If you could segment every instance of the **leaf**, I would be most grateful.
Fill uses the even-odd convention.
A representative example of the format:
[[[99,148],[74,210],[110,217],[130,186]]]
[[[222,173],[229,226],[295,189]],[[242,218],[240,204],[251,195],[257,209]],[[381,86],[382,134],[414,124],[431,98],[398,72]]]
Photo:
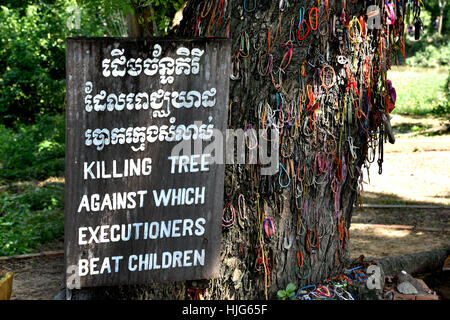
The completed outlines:
[[[282,290],[280,290],[277,292],[277,296],[280,298],[285,298],[287,296],[286,291]]]
[[[289,283],[286,288],[287,293],[288,292],[292,292],[295,291],[296,287],[297,286],[293,283]]]

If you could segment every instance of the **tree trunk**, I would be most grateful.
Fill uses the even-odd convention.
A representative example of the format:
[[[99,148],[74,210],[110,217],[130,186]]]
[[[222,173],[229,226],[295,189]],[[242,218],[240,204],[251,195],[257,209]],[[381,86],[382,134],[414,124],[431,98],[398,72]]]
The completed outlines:
[[[441,34],[442,34],[442,31],[444,19],[444,10],[447,3],[447,1],[446,0],[444,1],[439,1],[440,16],[438,28],[438,33]]]
[[[344,222],[344,229],[350,226],[352,208],[357,196],[356,189],[359,176],[356,167],[361,167],[362,161],[356,161],[355,166],[340,185],[339,218],[335,209],[335,198],[330,186],[332,178],[324,185],[303,183],[303,193],[296,205],[294,183],[283,189],[279,183],[279,174],[272,176],[260,176],[258,166],[227,165],[225,203],[231,203],[238,211],[239,197],[242,193],[246,199],[248,219],[243,227],[236,224],[223,232],[221,279],[211,280],[208,298],[216,299],[250,299],[273,298],[279,289],[284,289],[290,281],[299,286],[317,282],[339,273],[346,264],[347,258],[346,243],[349,237],[343,232],[339,241],[338,222]],[[195,33],[200,36],[226,36],[229,29],[234,45],[232,51],[237,53],[241,45],[241,35],[246,31],[250,44],[249,56],[240,58],[241,78],[231,82],[230,94],[231,108],[229,127],[243,130],[249,123],[254,128],[261,128],[261,120],[258,116],[258,107],[267,101],[275,109],[277,92],[281,92],[287,104],[293,103],[297,109],[300,94],[299,71],[303,62],[307,57],[308,47],[317,48],[325,55],[324,48],[325,39],[316,31],[311,31],[304,41],[297,40],[300,7],[309,8],[317,6],[317,1],[290,2],[290,6],[283,11],[279,10],[279,1],[257,1],[253,12],[253,1],[246,1],[243,9],[244,1],[229,1],[219,27],[217,21],[221,15],[219,8],[214,6],[209,9],[208,1],[192,1],[187,4],[179,30],[181,36],[192,37]],[[313,138],[300,134],[295,140],[294,168],[306,165],[307,171],[314,169],[314,157],[323,144],[323,136],[313,142]],[[264,54],[268,46],[268,29],[270,29],[273,59],[273,79],[278,82],[278,75],[282,75],[282,90],[277,91],[270,75],[262,78],[257,69],[259,56]],[[268,268],[264,271],[265,267],[256,252],[261,252],[260,236],[265,237],[258,219],[262,213],[273,221],[276,233],[270,242],[265,238],[264,250],[268,259]],[[288,47],[279,46],[289,40],[293,41],[292,61],[284,71],[276,72]],[[319,234],[319,249],[310,254],[306,242],[307,237],[315,228]],[[350,16],[365,14],[364,4],[349,4],[347,8]],[[365,138],[354,132],[353,137],[355,146],[359,147],[361,160]],[[308,67],[304,85],[312,83],[314,69]],[[330,1],[330,10],[341,13],[343,7]],[[333,57],[339,53],[334,44],[329,46],[329,56]],[[209,12],[200,22],[200,28],[192,30],[192,26],[196,26],[202,12]],[[303,266],[299,273],[297,253],[303,256]],[[330,128],[335,137],[339,137],[339,127]],[[280,168],[282,185],[286,185],[284,173]],[[345,155],[349,154],[348,148],[342,144],[342,150]],[[301,125],[308,115],[303,111]],[[302,102],[304,110],[308,101],[304,98]],[[322,6],[318,17],[324,13]],[[309,19],[307,9],[304,18]],[[322,181],[323,176],[316,178]],[[255,181],[256,176],[261,181]]]
[[[254,128],[262,128],[264,115],[258,108],[270,105],[274,111],[279,108],[286,116],[289,105],[297,116],[297,130],[291,140],[287,129],[280,129],[281,145],[280,172],[273,176],[262,176],[258,165],[226,165],[225,204],[230,203],[236,208],[236,222],[231,227],[223,229],[220,278],[206,281],[182,282],[118,288],[98,288],[72,291],[72,298],[173,299],[185,299],[190,297],[188,292],[204,293],[205,299],[255,299],[274,298],[277,291],[292,282],[299,286],[318,282],[340,273],[348,262],[347,245],[353,206],[358,196],[361,168],[368,153],[368,134],[363,134],[364,118],[360,119],[355,106],[358,99],[362,109],[368,89],[363,86],[361,68],[368,67],[385,71],[387,62],[379,58],[378,40],[370,42],[375,53],[369,65],[364,65],[359,55],[354,55],[354,76],[359,85],[349,89],[350,77],[346,78],[346,69],[336,61],[340,54],[338,37],[325,32],[331,23],[321,23],[324,17],[323,0],[318,15],[319,19],[317,31],[311,30],[303,42],[297,39],[300,8],[305,7],[305,20],[309,22],[309,8],[317,6],[317,1],[290,1],[290,7],[279,7],[279,3],[286,5],[287,1],[192,0],[188,2],[176,35],[180,37],[208,36],[225,37],[230,35],[233,40],[234,63],[239,62],[239,76],[234,68],[235,80],[231,82],[229,128],[243,129],[250,125]],[[316,112],[307,112],[308,105],[317,106],[307,94],[308,85],[314,86],[320,79],[313,64],[321,68],[329,64],[334,68],[337,79],[344,82],[332,84],[327,90],[331,102],[334,93],[337,104],[324,103],[325,93]],[[370,79],[373,109],[381,108],[382,100],[379,94],[379,72],[373,72]],[[365,15],[368,1],[347,1],[348,17]],[[342,16],[342,1],[329,1],[330,22],[334,15]],[[266,52],[273,54],[273,71],[264,77],[267,62]],[[243,198],[245,199],[247,220],[242,220],[240,216]],[[293,48],[291,60],[287,54],[289,47],[288,40],[292,40]],[[265,218],[270,218],[276,231],[272,236],[268,219],[263,225]],[[315,59],[320,51],[327,63]],[[354,51],[344,45],[343,50],[351,55]],[[315,27],[315,15],[314,10],[310,17]],[[368,30],[374,36],[382,31]],[[262,226],[267,226],[269,240]],[[268,29],[271,47],[268,52]],[[356,89],[362,94],[359,98],[355,95]],[[292,162],[294,171],[287,169]],[[368,155],[374,160],[375,152]],[[277,117],[281,115],[281,111],[275,111]],[[305,73],[300,75],[303,64]],[[302,31],[308,28],[302,23]],[[339,119],[345,119],[341,125]]]
[[[152,16],[152,7],[148,6],[143,8],[139,8],[135,6],[134,13],[129,13],[126,20],[127,24],[128,33],[128,37],[149,37],[153,36],[153,31],[157,29],[154,28],[154,24],[150,23]]]

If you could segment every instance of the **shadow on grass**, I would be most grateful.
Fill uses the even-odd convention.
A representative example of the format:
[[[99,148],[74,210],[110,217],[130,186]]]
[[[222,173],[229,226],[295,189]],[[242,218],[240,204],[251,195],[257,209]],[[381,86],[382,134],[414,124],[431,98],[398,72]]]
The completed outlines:
[[[414,253],[444,248],[448,247],[450,244],[448,240],[448,234],[444,233],[418,231],[414,230],[402,230],[387,228],[373,228],[369,226],[358,225],[358,222],[352,222],[350,229],[350,250],[351,256],[356,257],[363,255],[367,257],[381,258],[381,257],[401,255]]]
[[[35,181],[17,182],[0,187],[0,256],[30,253],[38,247],[61,238],[64,233],[64,184],[56,178],[52,178],[42,182]]]
[[[432,127],[431,125],[428,125],[416,123],[400,123],[402,124],[393,125],[392,127],[395,135],[396,134],[401,134],[424,131]]]
[[[421,206],[435,206],[444,207],[450,209],[450,206],[442,204],[441,202],[425,201],[406,199],[400,196],[393,193],[387,193],[365,191],[362,193],[363,204],[374,205],[401,205],[406,206],[410,205]],[[444,195],[436,195],[432,198],[441,199],[450,199],[450,193],[448,193]]]
[[[450,123],[446,125],[429,132],[424,132],[423,135],[428,136],[437,136],[446,135],[450,134]]]
[[[363,192],[363,204],[397,205],[400,207],[370,208],[355,209],[352,215],[350,231],[350,251],[352,256],[357,257],[361,254],[372,257],[381,257],[406,254],[442,248],[450,246],[449,233],[444,231],[435,232],[419,228],[430,228],[441,229],[450,227],[450,207],[431,201],[418,201],[405,199],[400,196],[390,193]],[[404,225],[411,226],[415,229],[388,228],[380,225]],[[401,206],[430,206],[430,208],[405,207]],[[446,196],[436,196],[436,198],[442,197],[447,198]]]
[[[431,137],[436,136],[449,135],[450,133],[450,119],[449,122],[445,124],[438,126],[425,125],[421,124],[414,123],[410,124],[408,123],[399,125],[399,126],[398,130],[408,130],[410,131],[402,132],[395,132],[396,129],[394,129],[394,133],[404,134],[405,133],[412,133],[414,137],[415,136],[419,136],[419,135]],[[409,129],[408,125],[411,125]],[[404,126],[404,128],[401,127]]]

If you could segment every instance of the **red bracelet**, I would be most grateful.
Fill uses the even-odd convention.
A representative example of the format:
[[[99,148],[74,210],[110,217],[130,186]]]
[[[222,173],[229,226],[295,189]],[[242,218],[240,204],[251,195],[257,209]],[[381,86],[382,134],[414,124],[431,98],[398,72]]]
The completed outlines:
[[[287,41],[287,42],[280,45],[282,47],[288,47],[288,49],[285,54],[280,65],[280,68],[284,70],[288,67],[291,61],[293,52],[293,44],[291,40]],[[283,64],[287,61],[286,65],[284,67]]]
[[[300,270],[303,266],[303,251],[301,252],[297,251],[297,264]],[[301,260],[301,264],[300,262]]]
[[[236,218],[235,214],[235,210],[231,203],[228,203],[225,207],[223,211],[222,220],[222,226],[228,228],[230,228],[234,223],[235,218]],[[228,207],[232,208],[231,209],[231,218],[228,220],[225,219],[225,214],[227,210]]]
[[[300,26],[298,30],[298,40],[302,41],[303,40],[304,40],[309,33],[310,32],[310,28],[307,22],[303,19],[300,24]],[[307,30],[304,36],[302,38],[301,36],[301,32],[303,25],[303,23],[305,23],[307,27]]]

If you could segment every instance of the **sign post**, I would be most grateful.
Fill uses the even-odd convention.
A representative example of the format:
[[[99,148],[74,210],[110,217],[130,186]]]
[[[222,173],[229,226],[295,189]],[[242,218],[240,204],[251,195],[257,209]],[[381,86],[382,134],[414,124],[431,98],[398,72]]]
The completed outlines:
[[[68,289],[87,287],[143,284],[152,282],[194,280],[218,277],[224,180],[224,164],[213,160],[215,155],[194,147],[192,152],[179,153],[180,146],[211,143],[216,133],[223,133],[226,128],[229,85],[230,40],[221,39],[182,40],[178,39],[87,38],[67,38],[66,153],[65,239],[66,283]]]

